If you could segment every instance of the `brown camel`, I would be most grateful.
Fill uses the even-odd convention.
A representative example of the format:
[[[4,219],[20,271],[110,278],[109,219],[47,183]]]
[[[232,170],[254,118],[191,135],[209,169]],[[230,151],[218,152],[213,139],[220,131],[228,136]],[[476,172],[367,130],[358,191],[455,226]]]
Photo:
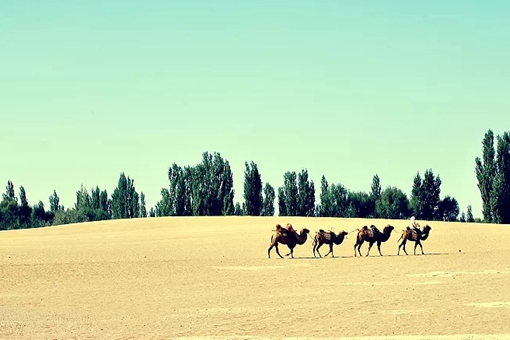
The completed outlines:
[[[370,250],[374,243],[377,243],[378,250],[381,257],[382,255],[380,248],[381,243],[387,241],[390,237],[394,227],[388,224],[384,227],[382,232],[374,225],[370,225],[370,229],[366,226],[362,227],[361,229],[357,229],[358,233],[355,246],[354,244],[354,254],[356,257],[356,248],[360,256],[362,256],[360,250],[361,246],[365,241],[369,243],[368,251],[366,256],[370,256],[369,255]]]
[[[331,253],[332,257],[334,257],[333,249],[333,245],[340,245],[343,241],[348,232],[344,231],[340,232],[337,234],[331,231],[325,231],[321,228],[316,234],[313,241],[313,251],[314,257],[316,257],[315,252],[317,251],[319,257],[322,257],[318,249],[324,244],[329,244],[329,252],[324,257]]]
[[[270,246],[268,249],[268,258],[270,258],[270,252],[273,247],[275,247],[276,253],[282,258],[284,257],[279,253],[278,244],[279,243],[287,245],[290,250],[290,252],[284,256],[289,256],[290,254],[293,259],[293,250],[296,245],[301,245],[305,243],[308,236],[309,230],[305,228],[301,229],[299,235],[296,231],[292,232],[285,228],[283,228],[279,225],[280,224],[276,225],[276,229],[271,237],[271,241]]]
[[[420,247],[423,255],[424,255],[423,248],[421,242],[427,239],[432,228],[427,224],[422,230],[419,225],[417,230],[413,229],[408,226],[407,228],[402,231],[402,234],[398,241],[402,240],[399,245],[397,254],[398,256],[400,251],[401,246],[406,255],[408,255],[405,247],[407,241],[415,242],[414,249],[414,255],[416,255],[416,249],[419,244]]]

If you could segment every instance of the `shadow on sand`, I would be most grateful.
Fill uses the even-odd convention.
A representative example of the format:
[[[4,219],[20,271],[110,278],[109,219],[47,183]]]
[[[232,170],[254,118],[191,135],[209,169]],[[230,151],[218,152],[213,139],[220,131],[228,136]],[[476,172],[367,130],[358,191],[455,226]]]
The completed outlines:
[[[294,258],[288,257],[284,257],[284,259],[295,260],[313,260],[336,259],[359,258],[368,258],[364,255],[362,256],[346,255],[340,256],[336,255],[335,257],[327,256],[328,257],[298,256],[294,256]],[[369,258],[393,257],[416,257],[421,256],[419,257],[426,256],[445,256],[452,255],[452,253],[444,253],[432,252],[434,253],[417,254],[415,255],[411,253],[408,255],[402,254],[398,255],[394,254],[384,254],[381,257],[379,254],[375,255],[370,254]]]

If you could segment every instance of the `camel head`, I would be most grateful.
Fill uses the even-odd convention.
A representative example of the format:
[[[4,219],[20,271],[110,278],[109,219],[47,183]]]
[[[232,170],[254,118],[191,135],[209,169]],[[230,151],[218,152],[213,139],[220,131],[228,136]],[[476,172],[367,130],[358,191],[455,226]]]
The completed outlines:
[[[300,234],[302,235],[310,233],[310,230],[306,228],[304,228],[300,230]]]
[[[344,230],[343,230],[337,234],[339,235],[337,236],[344,236],[348,235],[348,232]]]
[[[383,233],[390,233],[394,230],[394,226],[392,226],[389,224],[385,226],[383,230]]]
[[[424,227],[423,232],[428,232],[432,229],[428,224]]]

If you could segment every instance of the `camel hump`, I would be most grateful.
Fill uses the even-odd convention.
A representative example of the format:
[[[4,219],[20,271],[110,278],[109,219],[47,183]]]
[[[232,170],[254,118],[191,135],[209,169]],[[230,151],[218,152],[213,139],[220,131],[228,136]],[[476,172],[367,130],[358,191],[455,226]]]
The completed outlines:
[[[322,229],[319,229],[319,233],[324,233],[326,232]]]

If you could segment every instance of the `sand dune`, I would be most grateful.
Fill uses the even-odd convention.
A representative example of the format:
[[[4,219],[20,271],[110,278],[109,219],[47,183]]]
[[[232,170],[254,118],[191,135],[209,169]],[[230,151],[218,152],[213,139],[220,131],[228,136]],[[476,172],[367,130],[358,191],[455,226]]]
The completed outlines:
[[[195,217],[191,218],[156,218],[88,223],[37,229],[0,232],[0,339],[7,339],[227,339],[437,339],[510,339],[510,243],[510,226],[431,222],[432,230],[429,239],[423,242],[425,256],[412,254],[414,243],[407,243],[408,255],[397,255],[397,239],[407,222],[332,218]],[[304,245],[295,247],[294,258],[279,259],[274,250],[268,260],[267,251],[274,224],[291,222],[296,229],[307,227],[314,233],[318,228],[350,231],[343,244],[335,247],[335,258],[313,258],[311,238]],[[384,256],[380,257],[374,245],[369,257],[354,257],[355,229],[372,222],[381,228],[390,222],[397,230],[381,248]],[[280,245],[281,254],[287,253],[287,247]],[[322,246],[321,253],[327,253],[327,246]],[[367,245],[363,244],[362,253],[366,254]]]

